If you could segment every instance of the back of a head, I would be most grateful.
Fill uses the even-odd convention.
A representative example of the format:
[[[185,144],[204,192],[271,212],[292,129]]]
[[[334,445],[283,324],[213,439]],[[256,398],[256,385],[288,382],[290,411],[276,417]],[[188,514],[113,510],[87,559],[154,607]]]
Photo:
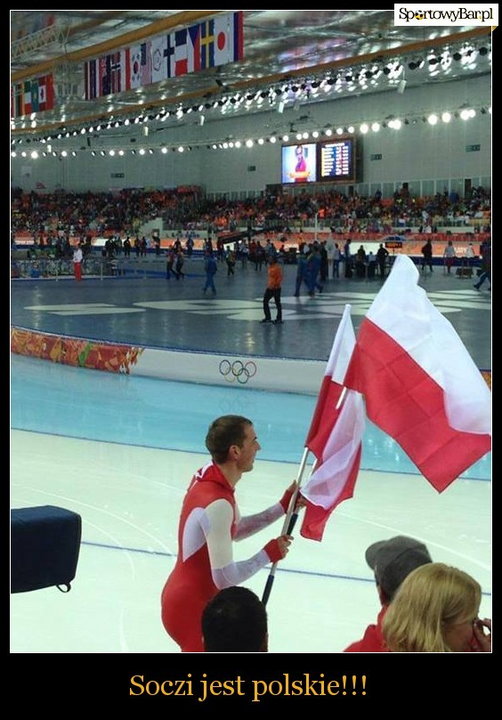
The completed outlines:
[[[249,589],[236,586],[224,589],[211,599],[204,610],[202,617],[202,633],[206,652],[260,652],[267,651],[267,616],[265,606],[261,600]]]
[[[386,604],[391,601],[404,579],[416,568],[427,563],[431,563],[432,559],[425,544],[414,538],[406,536],[396,536],[387,540],[377,542],[368,547],[366,551],[366,561],[375,573],[375,579],[383,595],[382,602]]]
[[[389,650],[396,652],[449,652],[453,650],[446,644],[445,635],[450,626],[472,621],[476,617],[481,599],[481,589],[477,581],[461,570],[441,563],[428,563],[412,571],[402,583],[387,611],[383,623],[383,634]]]

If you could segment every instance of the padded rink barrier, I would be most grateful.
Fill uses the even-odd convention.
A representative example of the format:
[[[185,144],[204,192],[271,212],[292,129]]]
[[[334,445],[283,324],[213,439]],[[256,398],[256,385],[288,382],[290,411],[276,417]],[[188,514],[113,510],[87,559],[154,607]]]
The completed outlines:
[[[56,585],[61,592],[68,592],[71,588],[71,581],[75,578],[81,541],[81,516],[74,512],[55,506],[48,505],[11,510],[11,593],[27,592]]]

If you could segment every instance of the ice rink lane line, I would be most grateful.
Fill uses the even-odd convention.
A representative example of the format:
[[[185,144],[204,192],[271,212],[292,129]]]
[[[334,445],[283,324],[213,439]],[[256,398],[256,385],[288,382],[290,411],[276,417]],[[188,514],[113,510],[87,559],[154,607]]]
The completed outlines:
[[[340,575],[315,571],[299,570],[276,567],[277,572],[288,573],[299,575],[312,576],[317,577],[361,582],[374,584],[374,578],[366,578],[344,575]],[[114,550],[125,551],[176,559],[177,555],[160,551],[148,550],[140,548],[134,548],[122,546],[116,546],[88,541],[82,541],[82,545]],[[483,596],[491,597],[491,592],[482,591]],[[269,567],[264,567],[259,571],[269,571]]]

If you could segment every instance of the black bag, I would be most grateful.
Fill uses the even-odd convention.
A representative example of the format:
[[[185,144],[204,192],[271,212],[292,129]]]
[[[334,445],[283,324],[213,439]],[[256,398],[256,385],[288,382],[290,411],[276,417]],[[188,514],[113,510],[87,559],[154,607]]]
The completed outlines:
[[[75,578],[81,539],[81,516],[71,511],[54,506],[41,506],[11,510],[11,593],[24,592],[45,588],[55,585],[63,592],[67,592],[71,589],[70,582]],[[59,586],[67,586],[65,591]]]

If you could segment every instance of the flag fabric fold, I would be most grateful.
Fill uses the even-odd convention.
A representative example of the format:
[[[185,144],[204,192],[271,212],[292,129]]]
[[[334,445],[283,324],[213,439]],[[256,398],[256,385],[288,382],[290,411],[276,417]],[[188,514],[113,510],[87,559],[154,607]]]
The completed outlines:
[[[339,415],[323,451],[322,464],[314,471],[300,493],[307,501],[300,534],[307,539],[322,540],[324,529],[331,514],[341,502],[352,497],[359,470],[362,448],[362,438],[364,431],[365,414],[363,398],[358,392],[348,390]]]
[[[355,336],[350,316],[350,305],[346,305],[345,310],[338,328],[330,355],[305,445],[315,454],[318,462],[316,469],[300,492],[307,502],[300,532],[303,537],[321,541],[326,523],[335,508],[344,500],[352,497],[360,465],[365,416],[363,399],[359,392],[345,389],[344,378],[355,344]]]
[[[310,427],[305,444],[316,457],[319,462],[322,458],[322,451],[328,439],[334,424],[340,412],[338,405],[344,388],[343,381],[355,344],[355,335],[350,317],[351,305],[346,305],[336,333],[324,375]]]
[[[442,491],[464,471],[491,449],[491,394],[482,376],[450,322],[430,302],[424,290],[418,286],[419,273],[412,260],[404,255],[398,255],[391,272],[372,304],[359,329],[356,345],[345,378],[346,386],[364,395],[367,415],[372,422],[395,439],[435,489]]]

